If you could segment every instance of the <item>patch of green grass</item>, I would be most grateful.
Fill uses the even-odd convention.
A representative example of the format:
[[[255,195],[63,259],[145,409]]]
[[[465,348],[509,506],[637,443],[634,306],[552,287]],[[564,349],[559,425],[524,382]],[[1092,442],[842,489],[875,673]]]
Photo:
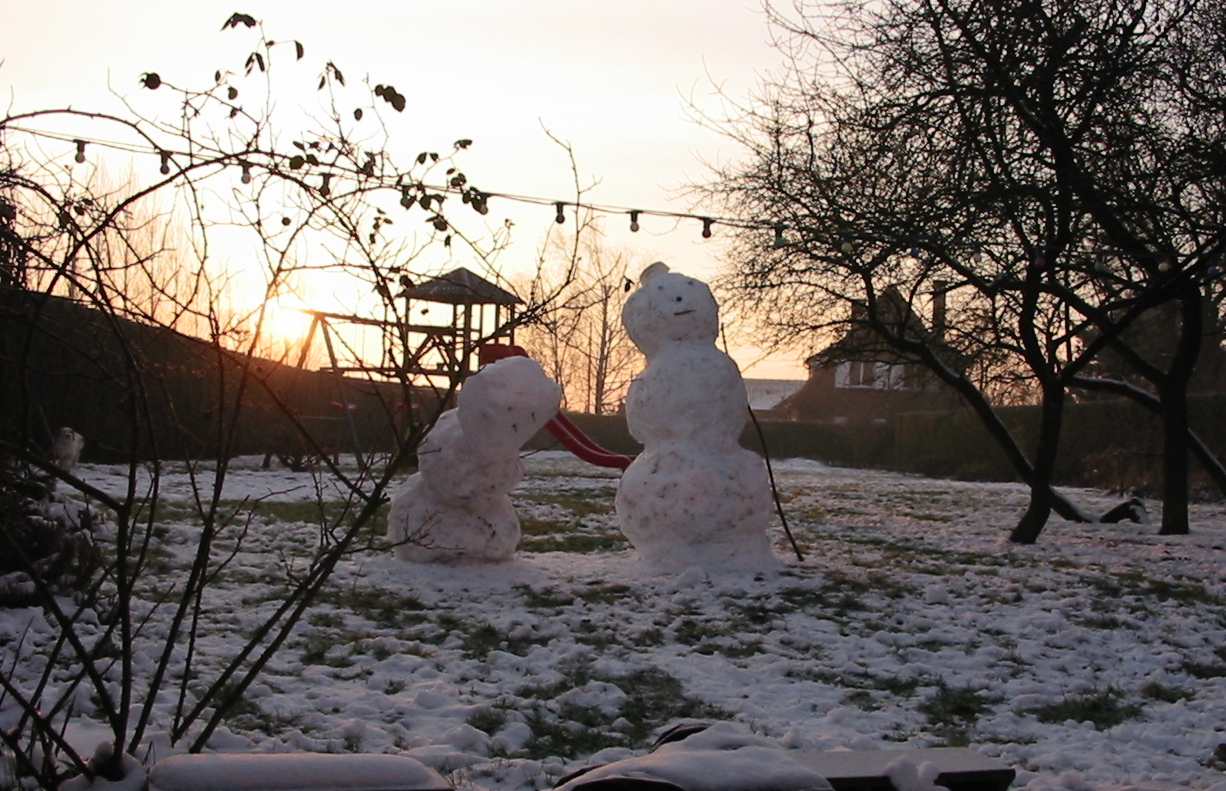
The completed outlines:
[[[576,641],[581,644],[590,646],[602,651],[610,646],[619,645],[620,641],[612,630],[592,627],[594,628],[577,633],[575,636]]]
[[[519,520],[522,536],[544,536],[573,531],[576,527],[576,522],[572,520],[546,519],[530,516],[524,516]]]
[[[951,687],[941,681],[934,692],[920,704],[919,709],[928,719],[932,725],[949,729],[969,729],[992,702],[980,691],[970,687]]]
[[[932,681],[916,677],[909,678],[890,676],[874,676],[865,674],[864,678],[866,686],[899,696],[908,697],[914,694],[917,688]]]
[[[702,642],[693,648],[696,653],[704,655],[712,655],[719,654],[728,658],[735,659],[747,658],[761,653],[762,642],[757,640],[742,642],[730,639],[716,641],[714,640]]]
[[[955,644],[949,642],[933,638],[916,642],[914,647],[927,651],[935,653],[951,647]]]
[[[866,673],[860,674],[846,674],[821,668],[794,668],[788,670],[785,675],[790,678],[796,678],[839,687],[850,688],[866,692],[877,691],[900,697],[911,697],[920,686],[932,684],[932,680],[919,677],[878,676]]]
[[[466,658],[484,659],[490,651],[499,648],[505,640],[504,634],[490,624],[481,624],[463,633],[463,650]]]
[[[533,646],[540,644],[537,640],[529,638],[512,638],[505,632],[488,623],[480,621],[465,621],[444,612],[434,619],[442,634],[438,636],[443,640],[455,633],[461,637],[463,654],[467,659],[485,660],[492,650],[501,650],[522,656]]]
[[[384,626],[408,626],[426,621],[427,606],[411,593],[398,593],[384,589],[371,588],[352,584],[341,587],[327,587],[320,591],[318,602],[329,604],[339,609],[346,609]]]
[[[585,602],[593,604],[611,604],[633,596],[633,591],[629,586],[618,584],[593,584],[586,589],[578,593],[578,597]]]
[[[522,596],[526,606],[536,609],[554,609],[564,607],[573,603],[575,599],[573,594],[562,592],[553,588],[534,589],[526,585],[516,585],[513,589]]]
[[[790,587],[779,590],[778,596],[793,609],[806,610],[823,608],[827,604],[825,594],[818,588],[798,587]]]
[[[786,671],[785,677],[804,680],[835,686],[846,686],[846,678],[843,674],[833,671],[815,668],[792,668]]]
[[[757,598],[746,601],[741,601],[729,598],[725,598],[723,602],[728,610],[730,618],[729,623],[733,630],[739,633],[750,632],[760,632],[770,628],[771,623],[781,615],[779,608],[768,605],[762,598]]]
[[[538,760],[554,755],[572,759],[591,754],[607,747],[625,745],[625,737],[603,726],[597,727],[566,719],[566,715],[576,716],[579,712],[573,707],[562,707],[566,710],[560,713],[556,720],[538,705],[525,716],[533,735],[522,751],[524,757]]]
[[[673,630],[675,640],[683,645],[696,646],[706,643],[714,638],[720,638],[736,634],[736,628],[729,622],[712,620],[701,621],[689,617],[680,619]],[[703,653],[715,653],[712,649]]]
[[[1205,663],[1185,661],[1182,666],[1182,670],[1192,676],[1199,679],[1209,679],[1226,677],[1226,663]]]
[[[1091,605],[1095,612],[1082,616],[1073,616],[1069,618],[1070,622],[1087,628],[1107,630],[1117,629],[1124,624],[1119,618],[1107,610],[1100,601],[1096,601]]]
[[[253,702],[247,699],[244,694],[239,694],[227,708],[225,714],[227,721],[239,718],[257,716],[261,714],[259,707]],[[232,695],[237,686],[232,682],[221,687],[214,699],[219,705]]]
[[[874,593],[890,599],[900,599],[914,595],[915,589],[878,569],[864,576],[854,576],[836,573],[830,574],[819,587],[790,587],[780,590],[778,594],[790,607],[821,615],[846,616],[849,612],[865,610],[870,608],[863,598]]]
[[[494,706],[482,708],[470,715],[466,721],[468,725],[488,734],[493,734],[503,727],[507,719],[507,709]]]
[[[334,612],[322,612],[319,611],[310,613],[307,619],[308,623],[314,626],[324,628],[338,628],[342,626],[344,622],[344,618],[338,613]]]
[[[842,699],[845,704],[851,705],[866,711],[874,711],[880,709],[880,705],[869,691],[861,689],[856,689],[846,694]]]
[[[330,658],[326,655],[334,646],[348,642],[348,638],[331,633],[317,632],[308,636],[303,642],[301,660],[304,665],[325,665],[330,667],[341,668],[351,666],[353,662],[346,656],[334,656]]]
[[[555,534],[548,537],[522,539],[517,550],[528,553],[549,552],[567,552],[580,554],[623,550],[629,547],[629,542],[619,532],[589,533],[568,532],[564,534]]]
[[[552,684],[544,685],[526,685],[519,688],[515,694],[519,697],[529,700],[548,701],[569,690],[586,684],[593,678],[591,665],[590,661],[577,661],[562,665],[558,669],[562,676],[560,680]]]
[[[1025,713],[1032,714],[1043,723],[1058,723],[1071,720],[1077,722],[1090,722],[1097,730],[1104,730],[1141,715],[1142,707],[1136,704],[1121,704],[1119,691],[1110,688],[1103,691],[1079,695],[1070,695],[1055,703],[1026,710]]]
[[[750,640],[742,642],[729,642],[721,643],[716,645],[716,651],[725,657],[733,659],[746,658],[757,655],[762,652],[762,641],[758,640]]]
[[[295,725],[292,718],[273,715],[262,710],[257,704],[240,694],[224,713],[224,720],[237,731],[260,732],[270,736],[277,736],[283,734],[287,728]],[[225,685],[215,699],[219,702],[225,700],[233,689],[233,685]]]
[[[1111,598],[1118,598],[1123,596],[1152,597],[1161,603],[1174,602],[1182,604],[1196,603],[1220,606],[1226,602],[1223,598],[1210,592],[1201,584],[1193,582],[1172,581],[1150,578],[1137,571],[1128,571],[1118,574],[1087,578],[1088,584],[1104,596]]]
[[[733,714],[725,709],[685,695],[679,680],[662,670],[652,667],[609,680],[619,686],[627,695],[619,713],[632,724],[627,733],[634,747],[644,745],[654,729],[670,721],[680,719],[730,719]]]
[[[577,489],[555,489],[550,491],[525,493],[522,499],[530,503],[555,506],[564,510],[578,518],[595,515],[607,515],[612,513],[616,487],[594,487]]]
[[[648,627],[635,634],[632,639],[635,646],[642,647],[652,647],[659,646],[664,644],[665,636],[663,630],[657,627]]]
[[[358,644],[358,653],[367,654],[379,661],[386,659],[392,655],[392,651],[380,640],[365,640]]]
[[[1183,688],[1166,685],[1156,681],[1151,681],[1142,686],[1139,691],[1142,697],[1152,700],[1170,703],[1191,699],[1195,696],[1191,691]]]
[[[668,722],[680,719],[730,719],[731,712],[685,695],[679,680],[661,669],[652,667],[617,676],[593,673],[591,663],[578,663],[562,669],[564,678],[554,684],[523,687],[516,692],[518,696],[538,703],[526,719],[535,736],[525,748],[525,757],[539,758],[551,755],[574,758],[611,746],[644,747],[656,729]],[[627,695],[617,713],[608,714],[596,709],[564,705],[558,708],[558,719],[550,720],[542,705],[565,692],[598,679],[615,685]],[[610,724],[620,716],[631,724],[621,732],[613,731]]]

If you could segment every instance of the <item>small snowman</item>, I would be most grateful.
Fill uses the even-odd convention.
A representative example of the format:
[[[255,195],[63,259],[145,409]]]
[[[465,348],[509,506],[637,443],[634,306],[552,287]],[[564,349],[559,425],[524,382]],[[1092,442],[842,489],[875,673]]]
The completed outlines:
[[[671,271],[658,261],[642,272],[639,287],[623,307],[622,319],[630,337],[647,359],[647,368],[630,386],[626,406],[629,431],[645,448],[623,474],[615,501],[621,528],[647,565],[658,571],[676,571],[696,565],[705,569],[763,570],[778,566],[767,535],[771,504],[768,474],[760,456],[739,446],[738,439],[747,418],[747,392],[737,365],[714,345],[719,331],[718,307],[706,283]]]
[[[518,450],[558,412],[561,394],[558,385],[547,377],[540,365],[527,357],[512,357],[490,364],[468,379],[458,397],[457,408],[444,412],[418,448],[419,469],[393,497],[388,519],[388,535],[402,561],[424,562],[497,561],[511,558],[522,534],[509,494],[524,474]]]

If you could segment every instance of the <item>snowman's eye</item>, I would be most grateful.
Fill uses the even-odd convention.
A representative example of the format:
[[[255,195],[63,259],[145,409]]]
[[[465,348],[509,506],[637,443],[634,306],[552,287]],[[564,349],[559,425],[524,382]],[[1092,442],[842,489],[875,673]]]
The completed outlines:
[[[675,299],[676,302],[682,302],[683,298],[682,296],[676,296]]]

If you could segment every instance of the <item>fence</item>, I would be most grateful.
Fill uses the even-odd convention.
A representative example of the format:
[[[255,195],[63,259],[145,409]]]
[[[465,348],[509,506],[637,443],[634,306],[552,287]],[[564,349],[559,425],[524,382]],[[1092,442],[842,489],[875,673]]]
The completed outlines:
[[[236,419],[233,453],[294,452],[305,450],[292,414],[326,451],[349,452],[356,444],[364,452],[391,450],[396,429],[406,418],[404,403],[409,400],[421,414],[429,414],[430,395],[417,389],[408,400],[400,384],[347,379],[253,357],[247,382],[243,383],[244,356],[165,328],[107,315],[65,299],[17,291],[0,291],[0,435],[13,440],[23,432],[43,443],[58,426],[70,426],[88,439],[84,459],[103,462],[140,458],[188,458],[217,456],[222,434]]]

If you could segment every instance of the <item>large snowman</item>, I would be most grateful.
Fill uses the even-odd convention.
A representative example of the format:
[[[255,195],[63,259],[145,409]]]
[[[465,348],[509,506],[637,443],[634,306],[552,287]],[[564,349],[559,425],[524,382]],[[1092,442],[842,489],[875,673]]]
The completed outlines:
[[[738,439],[747,419],[747,393],[736,363],[714,346],[719,330],[718,307],[706,283],[678,274],[659,261],[642,272],[638,288],[626,302],[621,316],[629,336],[647,359],[647,369],[632,382],[626,404],[629,431],[645,448],[623,475],[615,502],[621,528],[647,565],[658,571],[674,571],[687,568],[760,570],[778,566],[767,535],[771,503],[768,475],[761,457],[739,446]]]
[[[521,536],[520,525],[508,494],[524,475],[518,449],[559,411],[560,389],[535,361],[525,357],[511,357],[488,365],[467,380],[458,397],[458,408],[443,412],[418,449],[419,469],[393,497],[388,519],[388,536],[401,560],[419,562],[503,561],[511,557]]]

